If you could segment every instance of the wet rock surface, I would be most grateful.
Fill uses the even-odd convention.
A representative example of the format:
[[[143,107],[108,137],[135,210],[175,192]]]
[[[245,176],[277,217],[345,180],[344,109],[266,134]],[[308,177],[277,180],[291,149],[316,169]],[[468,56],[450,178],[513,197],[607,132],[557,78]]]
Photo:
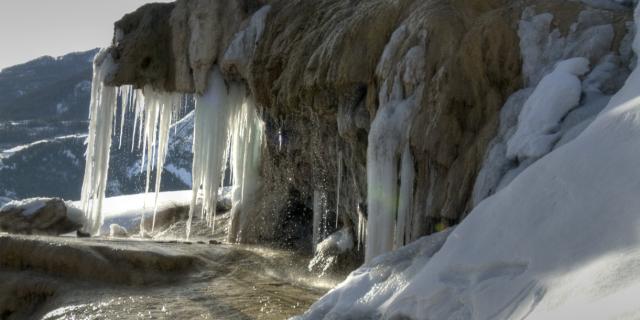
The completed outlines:
[[[0,235],[0,302],[1,319],[57,319],[88,316],[98,318],[116,314],[121,318],[131,319],[143,316],[215,319],[281,319],[300,313],[337,281],[314,278],[304,271],[303,258],[287,252],[263,248],[208,244],[197,242],[164,241],[85,239]]]

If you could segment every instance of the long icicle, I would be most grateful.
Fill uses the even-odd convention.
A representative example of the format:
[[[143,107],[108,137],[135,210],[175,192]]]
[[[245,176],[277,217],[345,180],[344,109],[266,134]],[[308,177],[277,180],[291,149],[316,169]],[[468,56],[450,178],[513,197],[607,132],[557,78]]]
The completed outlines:
[[[117,88],[104,85],[104,79],[114,70],[115,65],[109,51],[104,49],[99,52],[94,61],[94,69],[90,108],[90,118],[89,133],[87,139],[86,162],[81,195],[82,208],[85,213],[87,222],[82,230],[92,234],[98,234],[103,221],[102,212],[102,205],[105,195],[110,154],[110,149],[113,129],[112,125],[117,108]]]
[[[340,201],[340,197],[342,178],[342,172],[343,168],[342,159],[342,151],[340,150],[338,151],[337,166],[337,172],[336,193],[336,219],[335,224],[336,230],[338,227],[339,217]]]
[[[191,225],[196,207],[196,202],[199,190],[202,189],[203,198],[201,212],[201,216],[214,231],[215,226],[216,208],[218,190],[222,181],[230,139],[230,133],[229,126],[233,112],[240,107],[244,98],[244,85],[234,84],[227,86],[218,68],[214,66],[209,79],[209,89],[201,96],[197,96],[196,105],[193,150],[194,155],[192,177],[192,196],[186,232],[187,239],[191,233]]]
[[[232,207],[229,221],[228,236],[228,242],[241,242],[247,237],[244,232],[250,223],[249,218],[251,214],[249,206],[244,204],[248,203],[255,204],[258,191],[261,186],[260,169],[264,124],[260,118],[254,100],[250,97],[244,101],[241,107],[232,118],[231,129],[232,134],[230,162],[233,180]]]

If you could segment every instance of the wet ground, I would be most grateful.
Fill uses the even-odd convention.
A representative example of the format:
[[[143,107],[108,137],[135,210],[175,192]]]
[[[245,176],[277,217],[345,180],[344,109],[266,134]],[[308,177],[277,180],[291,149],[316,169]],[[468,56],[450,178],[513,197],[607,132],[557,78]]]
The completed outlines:
[[[316,300],[341,279],[320,278],[305,271],[308,258],[287,251],[247,246],[174,241],[88,239],[12,236],[0,236],[0,283],[7,283],[0,291],[0,319],[141,319],[284,319],[302,313]]]

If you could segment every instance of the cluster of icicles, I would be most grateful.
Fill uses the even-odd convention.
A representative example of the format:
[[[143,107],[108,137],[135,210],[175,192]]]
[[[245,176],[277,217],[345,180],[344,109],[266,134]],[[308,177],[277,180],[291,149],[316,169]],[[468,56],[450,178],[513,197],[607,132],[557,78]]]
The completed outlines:
[[[121,146],[126,112],[134,112],[134,122],[132,148],[136,146],[143,149],[142,162],[146,175],[145,192],[149,192],[151,172],[155,167],[155,198],[152,231],[154,231],[157,209],[157,202],[161,184],[161,178],[168,149],[170,128],[180,111],[186,106],[185,94],[159,92],[148,86],[142,89],[135,89],[131,86],[115,87],[104,85],[105,78],[114,71],[115,65],[107,51],[101,51],[95,59],[90,111],[90,122],[86,153],[86,165],[81,197],[82,208],[87,219],[84,230],[92,234],[98,234],[103,223],[102,205],[105,195],[112,138],[116,130],[116,119],[119,104],[121,112],[119,146]],[[258,184],[262,137],[264,128],[252,99],[248,98],[243,84],[235,83],[228,85],[215,66],[209,78],[209,89],[202,95],[196,97],[193,150],[192,195],[186,234],[189,238],[198,196],[202,197],[200,216],[214,229],[218,191],[229,159],[231,166],[234,188],[232,199],[234,207],[239,207],[247,196],[255,192]],[[232,225],[242,224],[243,215],[236,210],[232,214]],[[142,214],[141,231],[144,225],[144,214]]]

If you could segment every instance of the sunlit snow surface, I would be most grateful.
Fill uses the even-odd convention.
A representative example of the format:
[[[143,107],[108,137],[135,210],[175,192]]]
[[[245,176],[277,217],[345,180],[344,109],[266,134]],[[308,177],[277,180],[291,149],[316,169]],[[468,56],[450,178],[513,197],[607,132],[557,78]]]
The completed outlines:
[[[19,208],[22,210],[21,214],[25,216],[31,216],[46,205],[47,201],[51,199],[45,198],[31,198],[33,199],[18,200],[10,201],[4,205],[0,205],[0,211],[6,211],[12,209]]]
[[[192,193],[190,189],[184,191],[160,192],[157,197],[157,203],[155,193],[127,195],[105,198],[103,202],[103,209],[102,213],[104,222],[100,229],[101,235],[109,235],[110,224],[117,224],[125,228],[130,232],[138,230],[143,216],[150,220],[153,216],[155,209],[159,212],[169,209],[178,208],[188,208],[191,202]],[[232,193],[230,188],[221,188],[218,192],[217,199],[221,201],[226,201],[231,202]],[[81,208],[81,202],[68,202],[67,205],[72,210]]]
[[[479,204],[449,236],[441,249],[427,262],[419,261],[414,265],[419,271],[404,274],[407,278],[392,285],[391,292],[385,277],[364,284],[347,281],[313,306],[307,318],[358,318],[367,315],[386,318],[445,319],[636,319],[640,317],[640,305],[636,302],[640,292],[640,214],[640,198],[637,194],[640,187],[640,171],[638,165],[640,148],[640,70],[636,69],[629,77],[626,83],[594,121],[574,140],[557,149],[530,166],[501,191]],[[331,296],[349,290],[353,293],[348,300],[337,303]],[[640,50],[640,36],[633,45],[636,52]],[[640,21],[638,9],[635,18]]]

